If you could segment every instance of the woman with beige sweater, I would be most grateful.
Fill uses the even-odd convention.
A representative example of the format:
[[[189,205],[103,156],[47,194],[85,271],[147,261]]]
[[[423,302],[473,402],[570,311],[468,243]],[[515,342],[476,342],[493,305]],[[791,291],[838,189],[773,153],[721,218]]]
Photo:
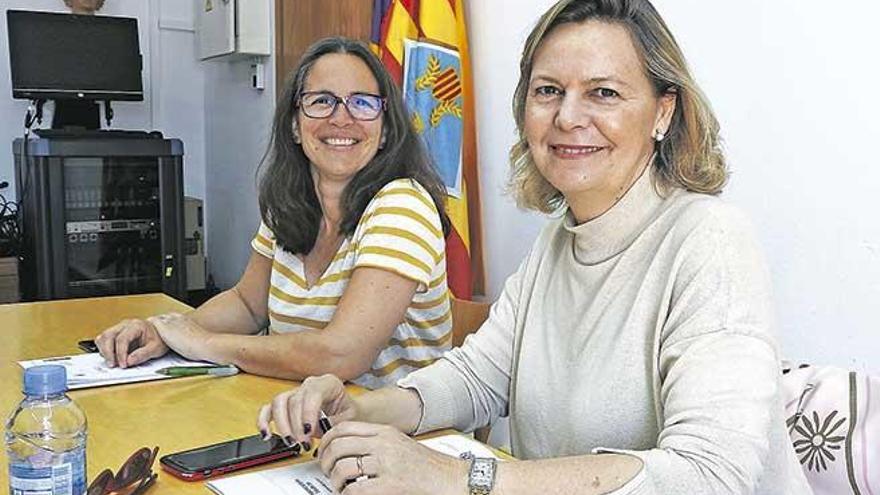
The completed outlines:
[[[750,226],[740,213],[716,198],[727,178],[715,117],[689,71],[678,45],[654,7],[646,0],[561,0],[541,18],[526,42],[513,109],[521,139],[511,150],[513,192],[521,206],[562,215],[546,227],[515,274],[509,279],[486,324],[461,347],[388,388],[355,397],[347,396],[341,381],[331,375],[306,380],[299,389],[281,395],[262,410],[257,424],[266,432],[271,421],[279,433],[302,443],[319,434],[314,425],[322,408],[336,426],[322,439],[319,457],[323,469],[343,494],[436,493],[463,494],[722,494],[800,495],[810,493],[784,427],[768,275]],[[442,428],[473,430],[509,414],[513,454],[523,462],[454,459],[424,448],[406,436]]]

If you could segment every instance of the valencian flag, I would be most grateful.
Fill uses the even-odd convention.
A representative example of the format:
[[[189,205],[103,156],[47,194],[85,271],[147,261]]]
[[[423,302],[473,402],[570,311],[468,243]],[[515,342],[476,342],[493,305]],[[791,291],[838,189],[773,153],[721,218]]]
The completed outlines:
[[[480,238],[479,191],[477,179],[473,93],[464,14],[463,0],[374,0],[372,35],[373,48],[395,80],[401,85],[414,127],[422,137],[437,169],[447,188],[447,209],[453,229],[446,239],[448,286],[455,296],[462,299],[470,299],[474,291],[483,293],[483,270]]]

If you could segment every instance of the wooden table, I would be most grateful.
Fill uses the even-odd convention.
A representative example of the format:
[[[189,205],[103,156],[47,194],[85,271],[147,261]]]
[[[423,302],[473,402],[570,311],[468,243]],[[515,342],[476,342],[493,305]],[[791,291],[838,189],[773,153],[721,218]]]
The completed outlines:
[[[294,386],[294,382],[241,374],[227,378],[204,377],[186,378],[72,391],[68,394],[84,409],[88,420],[87,470],[89,481],[107,466],[115,472],[131,453],[143,446],[159,446],[161,455],[257,433],[255,424],[258,408],[277,394]],[[5,418],[21,399],[22,370],[16,361],[78,353],[77,344],[79,340],[93,337],[106,328],[126,317],[144,317],[162,312],[189,310],[188,306],[161,294],[142,295],[0,305],[0,414]],[[148,495],[167,493],[208,493],[203,483],[181,481],[162,470],[155,485],[148,491]],[[8,489],[8,461],[4,448],[0,454],[0,492]],[[272,465],[279,466],[299,461],[283,461]],[[160,471],[158,460],[153,469]]]

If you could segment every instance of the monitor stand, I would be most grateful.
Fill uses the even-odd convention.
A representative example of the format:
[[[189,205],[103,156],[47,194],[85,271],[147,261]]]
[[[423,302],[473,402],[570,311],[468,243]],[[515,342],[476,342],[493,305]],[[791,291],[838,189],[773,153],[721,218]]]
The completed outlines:
[[[52,129],[58,129],[77,128],[87,130],[93,130],[100,129],[100,116],[99,107],[96,101],[90,100],[73,100],[59,99],[54,101],[54,110],[52,122]]]

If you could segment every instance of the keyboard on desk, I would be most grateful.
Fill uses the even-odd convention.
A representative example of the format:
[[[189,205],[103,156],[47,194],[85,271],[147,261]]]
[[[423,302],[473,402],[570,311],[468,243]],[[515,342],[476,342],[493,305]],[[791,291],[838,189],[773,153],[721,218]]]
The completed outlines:
[[[34,129],[34,134],[41,138],[48,139],[163,139],[162,133],[158,131],[126,130],[109,129],[107,130],[61,129]]]

